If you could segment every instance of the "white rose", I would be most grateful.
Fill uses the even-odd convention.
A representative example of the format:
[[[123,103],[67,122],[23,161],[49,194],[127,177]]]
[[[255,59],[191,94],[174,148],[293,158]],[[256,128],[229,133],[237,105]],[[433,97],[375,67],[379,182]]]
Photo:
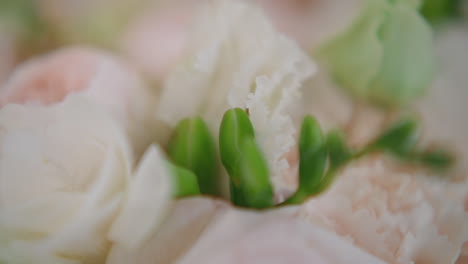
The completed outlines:
[[[222,116],[228,108],[238,107],[248,109],[260,145],[269,163],[273,182],[278,192],[294,190],[294,184],[288,183],[284,176],[292,165],[287,159],[287,155],[296,144],[295,136],[296,132],[291,113],[301,95],[300,90],[303,81],[311,77],[315,70],[315,65],[296,43],[275,31],[273,27],[260,9],[241,1],[222,1],[207,2],[200,15],[188,45],[185,57],[169,76],[162,92],[158,113],[162,120],[173,126],[183,118],[199,115],[208,123],[213,135],[217,136]]]
[[[34,104],[49,105],[63,101],[69,94],[82,94],[92,101],[102,106],[125,128],[137,155],[141,155],[150,143],[157,139],[158,135],[163,135],[157,122],[155,113],[157,97],[153,91],[147,87],[137,73],[123,62],[104,51],[83,47],[70,47],[55,51],[45,55],[34,58],[18,66],[6,83],[0,90],[0,107],[8,103]]]
[[[79,96],[69,96],[64,102],[49,106],[30,106],[9,104],[0,109],[0,234],[0,262],[13,263],[103,263],[110,248],[117,245],[130,250],[141,246],[155,230],[166,209],[170,196],[170,180],[162,161],[161,155],[157,147],[151,146],[144,155],[136,169],[134,169],[134,159],[129,143],[119,125],[106,112],[96,105]]]

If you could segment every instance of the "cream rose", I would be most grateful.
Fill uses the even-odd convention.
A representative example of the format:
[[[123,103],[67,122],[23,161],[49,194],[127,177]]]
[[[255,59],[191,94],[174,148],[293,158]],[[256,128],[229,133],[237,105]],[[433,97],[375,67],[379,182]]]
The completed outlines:
[[[108,53],[103,51],[85,47],[69,47],[32,59],[18,66],[6,83],[0,90],[0,106],[11,103],[50,105],[63,101],[70,94],[82,94],[93,102],[102,106],[125,128],[137,155],[141,155],[149,144],[158,139],[158,135],[164,135],[158,128],[155,112],[157,99],[155,92],[148,87],[133,69],[129,67],[122,61]]]
[[[171,183],[160,152],[156,146],[150,146],[134,170],[134,158],[128,140],[118,123],[104,110],[83,97],[73,95],[62,102],[51,106],[30,106],[9,104],[0,109],[0,234],[0,262],[13,263],[103,263],[110,248],[117,246],[131,250],[140,247],[156,229],[161,218],[164,214],[170,197]]]

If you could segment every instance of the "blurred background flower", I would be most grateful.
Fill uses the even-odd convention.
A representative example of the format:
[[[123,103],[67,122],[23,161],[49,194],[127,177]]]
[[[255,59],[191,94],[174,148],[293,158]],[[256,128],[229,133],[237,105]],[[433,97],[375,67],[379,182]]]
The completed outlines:
[[[102,106],[124,127],[131,140],[136,155],[141,155],[146,149],[149,144],[160,139],[158,135],[164,137],[164,127],[158,124],[155,113],[158,100],[157,93],[146,84],[139,74],[127,63],[106,51],[88,47],[71,47],[57,49],[47,54],[39,56],[20,64],[9,76],[0,92],[0,106],[13,103],[44,105],[51,105],[62,102],[69,94],[81,94]]]

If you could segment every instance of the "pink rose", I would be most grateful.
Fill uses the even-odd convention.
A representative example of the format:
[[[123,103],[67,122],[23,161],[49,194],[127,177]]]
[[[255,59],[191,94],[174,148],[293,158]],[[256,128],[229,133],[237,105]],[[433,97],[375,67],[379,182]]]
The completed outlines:
[[[452,183],[421,171],[407,171],[403,170],[391,162],[380,157],[374,157],[360,162],[345,169],[330,190],[321,196],[311,199],[302,206],[301,211],[303,217],[314,221],[321,220],[323,224],[341,236],[348,238],[353,244],[390,263],[425,263],[429,264],[454,263],[460,255],[464,243],[468,241],[468,214],[465,210],[463,201],[468,196],[468,182],[463,183]]]
[[[96,103],[105,107],[120,124],[125,128],[131,139],[137,154],[142,154],[148,145],[157,138],[157,126],[155,117],[156,97],[153,91],[147,87],[139,76],[123,62],[106,52],[84,47],[73,47],[62,49],[30,60],[18,66],[17,70],[13,73],[0,92],[0,106],[13,103],[22,104],[34,104],[47,105],[59,103],[71,94],[82,94]]]

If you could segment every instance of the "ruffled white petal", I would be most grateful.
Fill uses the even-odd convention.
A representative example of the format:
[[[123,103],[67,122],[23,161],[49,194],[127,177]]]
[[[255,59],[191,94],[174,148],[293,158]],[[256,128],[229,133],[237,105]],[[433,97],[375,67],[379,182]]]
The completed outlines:
[[[185,57],[168,78],[164,87],[158,111],[160,118],[172,126],[182,119],[191,116],[200,115],[206,120],[213,134],[217,136],[221,119],[227,108],[238,107],[248,109],[261,146],[271,167],[272,178],[277,189],[291,188],[280,177],[290,165],[285,156],[295,144],[295,133],[290,110],[299,101],[301,84],[315,72],[315,66],[304,52],[292,41],[277,32],[259,9],[241,1],[223,1],[210,1],[205,7],[193,31],[193,35],[189,42]]]

